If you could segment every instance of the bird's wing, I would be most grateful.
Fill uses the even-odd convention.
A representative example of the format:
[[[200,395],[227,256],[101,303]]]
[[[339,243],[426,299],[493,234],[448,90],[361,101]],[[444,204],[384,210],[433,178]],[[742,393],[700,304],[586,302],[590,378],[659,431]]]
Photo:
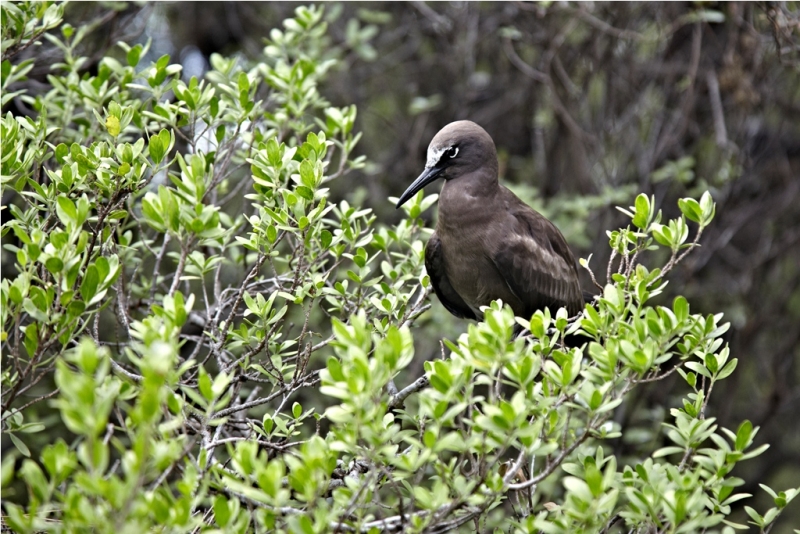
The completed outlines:
[[[525,205],[509,212],[514,219],[511,226],[513,230],[498,238],[492,258],[498,270],[504,278],[509,288],[525,305],[525,314],[529,316],[537,310],[548,307],[553,311],[560,307],[566,307],[571,316],[577,314],[583,308],[583,299],[574,258],[563,236],[551,222]]]
[[[475,314],[451,285],[445,271],[441,242],[436,232],[434,232],[426,245],[425,254],[425,266],[435,292],[440,301],[447,310],[456,317],[477,320]]]

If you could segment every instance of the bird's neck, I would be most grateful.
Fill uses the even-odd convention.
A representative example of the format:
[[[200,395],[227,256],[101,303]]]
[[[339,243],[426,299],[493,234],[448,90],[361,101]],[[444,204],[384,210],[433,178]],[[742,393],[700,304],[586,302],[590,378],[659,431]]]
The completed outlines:
[[[489,215],[492,211],[490,207],[496,196],[501,190],[495,173],[477,171],[447,181],[443,187],[439,200],[439,224],[451,224],[460,226],[466,221],[480,222],[484,215]]]

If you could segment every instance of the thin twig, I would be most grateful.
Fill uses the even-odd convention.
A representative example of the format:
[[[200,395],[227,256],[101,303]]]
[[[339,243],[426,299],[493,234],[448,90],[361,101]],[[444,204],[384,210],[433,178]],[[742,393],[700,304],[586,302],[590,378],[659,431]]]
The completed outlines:
[[[402,405],[406,398],[407,398],[412,394],[424,388],[429,384],[429,380],[427,376],[423,375],[411,384],[393,395],[390,392],[390,399],[388,404],[388,408],[391,409],[396,407]]]

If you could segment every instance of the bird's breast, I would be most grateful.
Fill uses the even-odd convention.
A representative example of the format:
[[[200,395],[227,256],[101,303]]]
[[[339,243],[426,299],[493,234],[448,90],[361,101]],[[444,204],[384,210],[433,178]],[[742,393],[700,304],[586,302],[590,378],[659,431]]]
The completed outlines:
[[[500,299],[514,307],[517,299],[510,290],[491,259],[497,242],[497,226],[479,213],[473,217],[465,217],[463,211],[453,218],[441,213],[437,229],[441,245],[441,250],[446,274],[452,286],[465,302],[478,316],[482,315],[479,308],[490,304],[492,300]]]

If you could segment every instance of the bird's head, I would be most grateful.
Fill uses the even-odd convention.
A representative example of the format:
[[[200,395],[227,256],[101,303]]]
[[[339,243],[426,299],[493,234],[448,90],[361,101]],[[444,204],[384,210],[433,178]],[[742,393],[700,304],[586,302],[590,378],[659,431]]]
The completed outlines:
[[[450,123],[439,131],[429,144],[425,168],[418,178],[412,183],[399,199],[396,208],[400,207],[422,188],[440,178],[447,180],[455,179],[481,169],[492,171],[486,174],[487,178],[496,180],[497,174],[497,159],[496,150],[493,140],[485,130],[474,122],[463,120]]]

